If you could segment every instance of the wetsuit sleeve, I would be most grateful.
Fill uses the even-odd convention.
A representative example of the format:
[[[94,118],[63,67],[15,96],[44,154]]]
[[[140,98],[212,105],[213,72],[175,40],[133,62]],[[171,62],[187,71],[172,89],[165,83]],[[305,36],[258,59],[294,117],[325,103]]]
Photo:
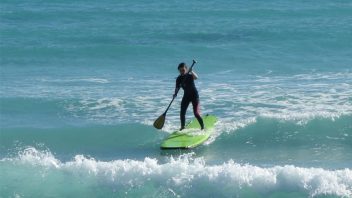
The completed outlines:
[[[180,83],[180,78],[179,76],[176,80],[176,82],[174,96],[177,96],[178,91],[180,88],[181,81]]]

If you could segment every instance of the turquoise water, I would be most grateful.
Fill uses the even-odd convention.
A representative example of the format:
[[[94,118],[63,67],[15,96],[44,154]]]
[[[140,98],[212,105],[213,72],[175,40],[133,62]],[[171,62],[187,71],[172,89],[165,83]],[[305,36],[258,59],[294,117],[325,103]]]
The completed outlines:
[[[0,18],[0,197],[295,197],[352,197],[352,1],[345,1],[224,1],[118,1],[12,1],[2,0]],[[193,58],[198,60],[195,69],[200,77],[196,84],[199,89],[202,113],[215,114],[219,119],[215,132],[205,144],[192,150],[163,151],[159,149],[160,142],[170,133],[179,128],[180,95],[168,113],[163,131],[154,130],[152,123],[164,110],[171,99],[179,61],[190,63]],[[187,115],[188,120],[192,118],[190,110]]]

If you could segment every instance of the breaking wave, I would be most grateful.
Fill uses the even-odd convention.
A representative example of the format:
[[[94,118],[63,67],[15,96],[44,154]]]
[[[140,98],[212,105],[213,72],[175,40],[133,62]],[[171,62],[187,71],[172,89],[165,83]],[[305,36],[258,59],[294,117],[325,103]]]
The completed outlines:
[[[5,170],[0,178],[3,187],[3,196],[16,194],[26,196],[32,196],[37,190],[44,192],[44,196],[54,192],[58,188],[67,188],[66,190],[76,195],[80,192],[80,188],[100,189],[101,193],[113,195],[134,196],[138,195],[162,197],[167,196],[171,197],[186,196],[228,196],[267,197],[281,194],[294,195],[300,197],[328,195],[342,197],[352,197],[352,169],[331,170],[319,168],[306,168],[290,165],[267,167],[260,167],[247,164],[241,164],[231,160],[221,164],[209,164],[201,157],[196,159],[190,154],[182,155],[176,158],[168,157],[165,162],[149,157],[139,161],[130,159],[106,161],[100,161],[77,154],[72,160],[65,162],[58,160],[50,151],[39,151],[32,147],[28,147],[12,158],[3,158],[0,162],[1,169]],[[25,191],[25,185],[23,184],[32,178],[31,191]],[[47,183],[56,183],[56,188],[41,190]],[[18,188],[8,188],[14,180],[18,181]]]

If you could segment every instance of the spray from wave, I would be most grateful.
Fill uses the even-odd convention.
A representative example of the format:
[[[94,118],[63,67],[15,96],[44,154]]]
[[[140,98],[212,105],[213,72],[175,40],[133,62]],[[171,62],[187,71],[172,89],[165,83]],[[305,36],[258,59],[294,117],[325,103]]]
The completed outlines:
[[[239,164],[232,160],[221,164],[209,164],[202,158],[194,158],[192,153],[183,155],[176,158],[170,157],[163,162],[156,159],[147,157],[142,161],[128,159],[124,160],[100,161],[80,155],[76,155],[73,160],[65,162],[59,161],[50,151],[40,151],[32,147],[30,147],[20,152],[15,158],[3,158],[0,162],[1,169],[6,170],[1,175],[1,181],[5,195],[19,194],[26,196],[32,196],[34,192],[54,193],[42,189],[46,182],[55,183],[56,188],[52,191],[63,188],[74,193],[79,193],[79,188],[99,189],[111,195],[117,195],[132,196],[145,193],[152,196],[204,196],[208,195],[217,196],[229,196],[268,197],[280,193],[284,195],[294,194],[299,197],[306,196],[314,197],[324,195],[347,197],[352,196],[352,169],[330,170],[319,168],[304,168],[291,165],[267,167],[260,167],[247,164]],[[26,191],[23,182],[27,182],[31,178],[35,183],[31,184],[31,192]],[[7,188],[15,184],[11,182],[16,182],[17,188]],[[68,182],[59,183],[64,180]]]

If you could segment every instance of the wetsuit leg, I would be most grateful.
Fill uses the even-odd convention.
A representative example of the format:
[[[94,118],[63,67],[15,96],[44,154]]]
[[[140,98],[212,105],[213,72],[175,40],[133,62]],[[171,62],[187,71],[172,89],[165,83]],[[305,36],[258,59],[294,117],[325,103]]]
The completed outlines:
[[[183,97],[181,103],[180,119],[181,121],[181,128],[182,130],[185,126],[185,117],[187,109],[189,105],[190,101],[187,97]]]
[[[194,98],[193,100],[192,98],[192,103],[194,115],[197,119],[201,127],[201,129],[204,129],[204,125],[203,120],[200,115],[200,105],[199,98]]]

